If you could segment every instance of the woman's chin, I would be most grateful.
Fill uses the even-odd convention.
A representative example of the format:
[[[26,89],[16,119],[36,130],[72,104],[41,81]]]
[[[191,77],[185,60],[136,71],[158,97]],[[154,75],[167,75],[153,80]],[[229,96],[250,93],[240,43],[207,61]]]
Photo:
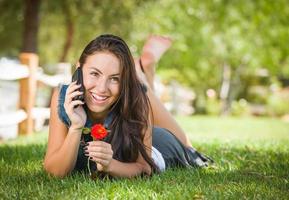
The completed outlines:
[[[95,113],[96,114],[103,114],[101,113],[105,114],[107,113],[110,107],[109,105],[105,105],[101,106],[93,104],[87,104],[87,106],[91,112]]]
[[[94,99],[88,99],[87,97],[86,102],[86,104],[89,110],[94,113],[94,114],[99,115],[102,117],[105,117],[108,112],[110,111],[111,107],[113,104],[113,102],[111,98],[107,99],[104,101],[97,101]]]

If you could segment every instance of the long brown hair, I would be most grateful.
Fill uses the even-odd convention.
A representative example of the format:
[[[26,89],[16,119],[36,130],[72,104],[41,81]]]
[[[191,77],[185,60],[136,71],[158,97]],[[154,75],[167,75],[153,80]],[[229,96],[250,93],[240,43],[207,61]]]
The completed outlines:
[[[86,46],[79,59],[80,66],[83,66],[88,56],[92,55],[98,52],[109,52],[116,56],[119,59],[121,68],[120,89],[120,94],[118,99],[112,107],[113,118],[109,128],[110,128],[112,132],[106,139],[107,142],[111,143],[114,154],[113,157],[118,160],[125,162],[135,162],[137,159],[140,153],[153,170],[157,170],[157,168],[149,155],[148,157],[146,150],[147,147],[143,143],[145,131],[149,128],[148,120],[149,114],[149,101],[141,82],[138,80],[135,68],[134,61],[128,46],[120,37],[108,34],[100,35],[100,36],[93,40]]]

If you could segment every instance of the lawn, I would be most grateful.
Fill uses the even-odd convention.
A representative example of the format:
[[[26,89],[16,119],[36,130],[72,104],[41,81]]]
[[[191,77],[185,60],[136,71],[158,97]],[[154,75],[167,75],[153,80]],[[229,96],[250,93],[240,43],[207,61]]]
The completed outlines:
[[[211,156],[216,162],[215,166],[205,169],[198,170],[178,169],[171,169],[160,175],[155,175],[151,178],[142,178],[114,180],[93,181],[87,177],[80,174],[61,179],[50,177],[42,170],[42,160],[45,152],[47,136],[47,131],[27,137],[20,137],[16,140],[0,144],[0,199],[275,199],[289,199],[289,124],[276,119],[262,118],[224,118],[195,116],[193,117],[178,117],[177,119],[189,135],[195,147],[201,151]]]

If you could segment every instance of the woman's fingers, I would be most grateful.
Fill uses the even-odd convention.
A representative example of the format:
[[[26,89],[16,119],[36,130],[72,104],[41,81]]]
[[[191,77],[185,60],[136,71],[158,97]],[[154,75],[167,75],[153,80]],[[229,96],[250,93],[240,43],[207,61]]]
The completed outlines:
[[[66,95],[68,95],[76,90],[82,86],[79,84],[77,86],[76,82],[72,82],[68,87],[66,91]]]
[[[71,112],[73,110],[74,106],[78,105],[82,105],[83,103],[79,101],[72,101],[73,98],[79,95],[83,94],[83,92],[76,90],[82,85],[77,85],[76,82],[72,82],[68,87],[66,91],[66,95],[64,105],[65,109],[66,109]]]
[[[89,158],[97,163],[102,165],[103,170],[107,169],[112,159],[113,153],[112,149],[110,144],[102,141],[92,141],[94,142],[90,142],[85,151],[85,155],[89,157],[91,157]]]
[[[75,107],[75,106],[79,105],[83,105],[85,103],[83,101],[79,100],[74,100],[76,101],[72,101],[69,106],[70,109],[74,109]]]
[[[79,100],[74,100],[73,102],[72,100],[69,104],[68,102],[64,104],[64,106],[66,110],[66,111],[68,114],[73,112],[73,108],[74,110],[75,106],[79,105],[83,105],[85,103],[83,101]]]
[[[113,152],[111,146],[111,144],[104,142],[100,141],[96,141],[94,142],[90,142],[85,151],[87,152],[85,153],[91,153],[92,156],[98,156],[103,157],[103,155],[107,155],[112,156]]]
[[[98,172],[99,171],[105,171],[110,167],[108,167],[110,163],[109,161],[108,163],[108,161],[96,158],[90,158],[90,160],[94,161],[96,164]]]
[[[110,164],[110,160],[98,158],[96,157],[90,157],[89,159],[95,162],[96,162],[96,163],[101,165],[102,169],[101,171],[105,171],[103,170],[107,169],[108,165]]]
[[[70,94],[67,98],[68,102],[71,102],[74,97],[78,96],[83,94],[83,92],[79,91],[75,91],[71,93]]]
[[[106,153],[96,152],[90,152],[86,155],[89,157],[90,157],[102,160],[109,160],[111,157],[111,155]]]
[[[99,152],[103,153],[108,152],[106,148],[98,147],[92,146],[94,147],[90,146],[87,146],[87,151],[90,152]]]
[[[93,147],[111,147],[111,144],[104,141],[98,141],[100,140],[96,141],[92,141],[88,142],[88,146]]]
[[[103,168],[106,168],[109,164],[110,162],[108,160],[102,159],[95,157],[90,157],[90,161],[91,160],[97,163],[102,165]]]
[[[80,128],[83,127],[86,121],[86,114],[82,106],[76,107],[79,105],[83,105],[84,103],[83,101],[79,100],[71,100],[75,97],[84,93],[78,90],[78,88],[82,85],[77,85],[76,82],[72,82],[67,88],[65,96],[64,107],[65,110],[71,122],[71,126],[78,127]]]

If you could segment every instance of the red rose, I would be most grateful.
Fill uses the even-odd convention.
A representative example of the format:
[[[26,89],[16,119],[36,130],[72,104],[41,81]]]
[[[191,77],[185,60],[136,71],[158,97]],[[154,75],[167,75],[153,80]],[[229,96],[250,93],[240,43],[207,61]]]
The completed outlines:
[[[106,137],[107,135],[107,131],[103,125],[99,124],[95,124],[95,125],[91,127],[91,136],[96,140],[100,140]]]

